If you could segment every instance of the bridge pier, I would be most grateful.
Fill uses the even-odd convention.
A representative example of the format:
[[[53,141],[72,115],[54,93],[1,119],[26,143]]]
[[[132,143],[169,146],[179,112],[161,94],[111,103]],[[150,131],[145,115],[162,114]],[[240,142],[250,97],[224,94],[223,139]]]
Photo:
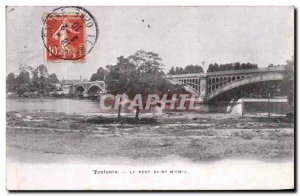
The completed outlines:
[[[197,103],[196,106],[197,110],[196,108],[196,112],[202,113],[206,113],[210,112],[209,108],[209,104],[207,103]]]
[[[206,113],[210,112],[209,106],[210,105],[206,103],[202,103],[200,106],[200,110],[198,111]]]

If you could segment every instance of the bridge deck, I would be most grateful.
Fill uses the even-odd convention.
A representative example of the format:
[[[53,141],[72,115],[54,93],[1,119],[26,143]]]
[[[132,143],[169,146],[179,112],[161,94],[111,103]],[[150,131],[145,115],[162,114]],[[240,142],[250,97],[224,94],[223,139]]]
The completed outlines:
[[[166,77],[170,79],[175,78],[180,78],[197,77],[213,76],[220,75],[225,75],[240,74],[245,73],[243,74],[254,73],[268,72],[279,71],[283,71],[285,70],[284,66],[279,66],[275,67],[269,67],[254,69],[246,69],[227,71],[207,72],[206,74],[204,73],[199,73],[183,74],[169,75]]]

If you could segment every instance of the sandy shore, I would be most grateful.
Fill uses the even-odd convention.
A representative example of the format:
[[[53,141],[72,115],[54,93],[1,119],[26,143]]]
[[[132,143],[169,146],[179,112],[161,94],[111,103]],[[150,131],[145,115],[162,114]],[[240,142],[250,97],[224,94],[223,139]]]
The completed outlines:
[[[287,122],[285,118],[243,117],[221,114],[172,113],[163,115],[146,114],[141,116],[141,120],[135,124],[131,116],[123,117],[122,121],[117,121],[114,114],[85,116],[60,113],[38,112],[7,112],[7,156],[10,161],[45,163],[61,163],[81,161],[92,163],[103,163],[108,159],[118,161],[131,160],[143,162],[160,161],[170,157],[179,157],[195,162],[215,161],[225,159],[252,159],[268,161],[278,161],[293,160],[294,152],[294,132],[293,123]]]

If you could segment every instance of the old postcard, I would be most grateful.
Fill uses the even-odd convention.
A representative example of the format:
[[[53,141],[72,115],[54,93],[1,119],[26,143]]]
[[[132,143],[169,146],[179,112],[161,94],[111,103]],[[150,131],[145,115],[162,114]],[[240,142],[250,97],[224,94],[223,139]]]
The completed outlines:
[[[294,112],[294,10],[292,6],[255,7],[147,6],[132,7],[68,6],[6,6],[6,148],[7,190],[208,190],[295,190],[294,160]]]

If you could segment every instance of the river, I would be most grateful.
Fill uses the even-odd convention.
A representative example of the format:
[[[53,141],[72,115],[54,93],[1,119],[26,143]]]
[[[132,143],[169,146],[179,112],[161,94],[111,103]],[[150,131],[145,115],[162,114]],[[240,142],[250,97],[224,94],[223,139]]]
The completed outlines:
[[[40,112],[62,112],[68,114],[90,114],[99,113],[99,112],[103,113],[105,111],[100,111],[100,105],[99,101],[95,100],[84,99],[56,98],[7,98],[6,110],[7,112],[12,111],[17,111]],[[250,102],[244,102],[244,113],[267,113],[268,109],[268,102],[263,102],[254,101]],[[270,112],[276,114],[287,114],[292,110],[289,105],[285,102],[274,102],[275,99],[272,100],[274,101],[270,103]],[[239,103],[233,112],[234,113],[241,113],[241,107],[238,107]],[[217,107],[211,107],[212,112],[214,108],[216,109]]]
[[[56,98],[7,98],[6,103],[6,110],[7,112],[12,111],[18,111],[39,112],[43,111],[48,112],[63,112],[68,114],[72,113],[79,114],[93,113],[97,113],[100,111],[100,107],[99,102],[95,100],[81,99]]]

